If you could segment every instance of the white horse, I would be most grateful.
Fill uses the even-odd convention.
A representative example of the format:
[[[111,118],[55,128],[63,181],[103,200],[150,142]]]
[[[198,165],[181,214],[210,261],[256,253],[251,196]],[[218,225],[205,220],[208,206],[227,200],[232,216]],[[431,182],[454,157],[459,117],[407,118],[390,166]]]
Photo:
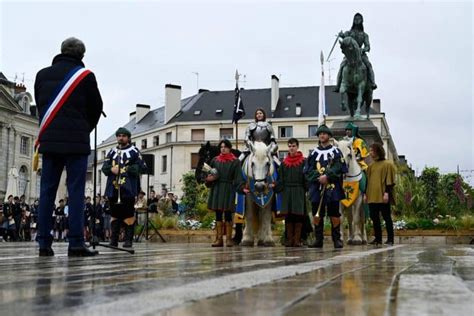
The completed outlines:
[[[367,243],[367,236],[365,224],[365,213],[363,207],[363,196],[361,191],[356,192],[349,185],[350,182],[357,183],[356,187],[358,188],[358,185],[364,176],[363,171],[356,159],[355,153],[353,149],[353,138],[348,138],[346,137],[339,141],[334,141],[335,145],[340,149],[342,153],[347,166],[348,166],[348,172],[344,177],[344,182],[343,187],[346,193],[346,197],[352,194],[359,194],[357,196],[350,206],[346,207],[344,203],[348,204],[346,200],[340,202],[341,223],[343,223],[343,218],[345,214],[347,214],[349,230],[349,234],[347,242],[348,244],[359,245]],[[341,235],[343,239],[343,225],[341,225]]]
[[[245,203],[245,228],[241,245],[253,247],[256,234],[258,246],[271,247],[275,245],[271,231],[272,209],[272,203],[274,196],[268,199],[271,188],[272,178],[274,171],[274,165],[269,146],[262,142],[249,143],[251,152],[244,162],[242,168],[247,178],[247,183],[249,183],[251,192],[246,196]]]

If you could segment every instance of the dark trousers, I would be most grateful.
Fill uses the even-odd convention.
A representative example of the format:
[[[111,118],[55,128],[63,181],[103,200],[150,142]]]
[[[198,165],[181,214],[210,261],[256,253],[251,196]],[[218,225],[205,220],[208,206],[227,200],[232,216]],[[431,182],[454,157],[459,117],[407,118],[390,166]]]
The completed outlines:
[[[376,242],[382,242],[382,231],[380,219],[380,212],[385,222],[387,233],[387,240],[392,243],[394,240],[393,222],[391,217],[390,204],[380,203],[370,203],[369,206],[370,213],[370,217],[373,223],[374,233]]]
[[[84,221],[84,201],[85,185],[87,166],[87,155],[60,155],[44,154],[42,160],[42,168],[40,192],[40,201],[38,213],[38,235],[37,239],[41,248],[46,248],[51,246],[53,238],[50,233],[53,225],[51,218],[62,171],[66,167],[69,213],[69,230],[68,235],[69,247],[78,247],[84,245],[84,237],[83,233]]]

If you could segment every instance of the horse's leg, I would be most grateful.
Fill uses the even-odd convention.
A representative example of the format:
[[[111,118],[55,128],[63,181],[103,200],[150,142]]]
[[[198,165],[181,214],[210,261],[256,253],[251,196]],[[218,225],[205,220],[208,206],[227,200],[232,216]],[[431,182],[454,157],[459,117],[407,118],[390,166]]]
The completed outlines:
[[[348,95],[347,90],[345,86],[346,85],[342,85],[341,89],[340,87],[341,99],[341,109],[344,113],[347,109],[348,103]]]
[[[262,232],[263,242],[263,246],[267,247],[271,247],[275,246],[275,242],[274,242],[271,229],[272,215],[272,208],[270,203],[267,207],[263,208],[260,210],[262,214],[262,218],[260,230]]]
[[[264,246],[264,224],[263,220],[264,208],[256,207],[256,215],[258,219],[258,223],[257,238],[257,245],[260,246]]]
[[[349,232],[348,237],[347,244],[352,244],[354,236],[353,221],[352,206],[348,208],[344,208],[344,210],[347,215],[348,227]]]
[[[360,220],[361,220],[360,224],[361,228],[361,232],[362,244],[367,244],[367,238],[366,225],[365,206],[364,208],[363,197],[362,199],[360,209]]]
[[[361,215],[362,197],[360,194],[353,206],[353,213],[354,235],[353,244],[359,245],[363,242],[362,238],[361,225],[360,227],[361,221]]]
[[[245,201],[246,205],[245,214],[245,227],[241,244],[243,246],[248,246],[253,247],[254,245],[254,214],[253,202],[250,197],[246,197]]]
[[[359,83],[357,91],[356,104],[357,107],[355,113],[356,111],[355,116],[358,118],[362,117],[361,116],[361,107],[363,102],[363,98],[365,89],[365,85],[362,81],[361,83]]]

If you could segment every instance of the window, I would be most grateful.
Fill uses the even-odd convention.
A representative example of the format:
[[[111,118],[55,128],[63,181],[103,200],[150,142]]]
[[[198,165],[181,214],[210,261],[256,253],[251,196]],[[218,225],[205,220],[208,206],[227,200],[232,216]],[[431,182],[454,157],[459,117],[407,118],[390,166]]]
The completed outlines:
[[[220,128],[220,139],[233,139],[233,135],[234,129],[232,128]]]
[[[279,151],[278,154],[280,161],[284,160],[288,154],[290,152],[286,151]]]
[[[141,149],[146,149],[147,147],[147,139],[143,139],[141,142]]]
[[[308,128],[308,137],[316,137],[316,134],[318,127],[317,125],[309,125]]]
[[[159,146],[159,136],[154,136],[153,139],[153,146]]]
[[[199,161],[199,154],[197,153],[191,153],[191,169],[196,169]]]
[[[293,128],[288,126],[284,127],[279,127],[279,137],[282,138],[288,138],[293,137]]]
[[[29,182],[28,175],[28,170],[26,166],[22,166],[19,171],[19,181],[18,185],[19,189],[19,195],[23,195],[24,194],[26,195],[27,186],[27,182]]]
[[[168,132],[167,134],[166,132],[166,143],[170,143],[172,140],[171,141],[172,136],[172,132]]]
[[[192,129],[191,132],[191,140],[194,141],[204,141],[205,139],[205,130],[203,129]]]
[[[23,155],[29,156],[30,152],[29,143],[29,138],[27,137],[21,137],[20,152]]]
[[[163,155],[162,158],[162,164],[161,168],[162,166],[161,171],[162,173],[166,173],[167,171],[167,155]]]
[[[41,169],[38,169],[37,173],[36,174],[36,193],[35,197],[39,198],[40,194],[41,175]]]
[[[101,158],[104,159],[106,158],[106,150],[102,150],[101,154]]]

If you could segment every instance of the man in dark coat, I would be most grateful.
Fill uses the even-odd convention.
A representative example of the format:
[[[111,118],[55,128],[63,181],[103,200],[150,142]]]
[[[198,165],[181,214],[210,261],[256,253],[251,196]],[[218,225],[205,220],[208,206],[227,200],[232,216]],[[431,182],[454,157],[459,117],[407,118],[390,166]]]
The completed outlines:
[[[343,244],[341,239],[340,228],[341,221],[340,220],[339,204],[341,200],[345,198],[344,192],[342,186],[342,180],[343,174],[347,172],[347,167],[344,161],[343,154],[338,148],[331,145],[330,140],[332,132],[326,125],[322,124],[318,129],[316,134],[319,139],[318,145],[307,159],[304,171],[306,177],[309,185],[309,197],[312,203],[313,221],[315,225],[315,243],[309,247],[319,248],[323,247],[324,218],[326,214],[330,217],[332,229],[332,237],[335,248],[342,248]]]
[[[97,125],[102,109],[102,101],[94,74],[90,72],[75,88],[39,139],[40,146],[39,151],[42,155],[42,173],[38,224],[39,224],[38,240],[40,248],[40,256],[51,256],[55,254],[52,249],[51,222],[51,215],[62,171],[66,166],[67,176],[67,184],[69,195],[69,230],[68,237],[69,243],[68,256],[90,256],[98,253],[90,251],[85,247],[83,233],[85,180],[87,167],[87,159],[90,152],[90,142],[89,135]],[[67,76],[78,67],[84,67],[82,59],[86,50],[83,42],[75,38],[68,38],[61,44],[61,53],[54,58],[51,66],[38,71],[35,82],[35,97],[39,112],[40,120],[44,118],[51,101]]]

